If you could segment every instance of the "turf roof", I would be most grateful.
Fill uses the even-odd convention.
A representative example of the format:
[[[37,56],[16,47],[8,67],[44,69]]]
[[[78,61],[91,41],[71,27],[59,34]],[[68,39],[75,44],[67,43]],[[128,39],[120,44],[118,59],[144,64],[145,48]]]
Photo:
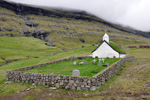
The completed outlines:
[[[115,44],[113,42],[109,42],[109,45],[115,50],[120,53],[126,54],[125,53],[125,51],[124,51]]]

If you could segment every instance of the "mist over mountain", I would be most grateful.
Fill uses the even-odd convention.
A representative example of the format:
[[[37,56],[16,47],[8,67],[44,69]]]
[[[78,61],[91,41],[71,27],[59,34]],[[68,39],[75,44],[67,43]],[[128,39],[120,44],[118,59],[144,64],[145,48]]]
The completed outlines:
[[[90,45],[95,44],[93,43],[99,44],[104,33],[107,32],[113,41],[119,44],[118,40],[122,42],[119,43],[126,44],[140,43],[142,44],[145,39],[144,37],[148,38],[150,37],[150,33],[148,32],[144,32],[130,28],[121,26],[104,20],[99,18],[92,14],[90,14],[84,11],[78,10],[73,10],[57,9],[46,7],[37,6],[20,4],[21,3],[15,3],[3,1],[0,1],[0,36],[17,37],[34,37],[42,40],[45,41],[46,45],[50,46],[54,46],[58,48],[60,48],[65,51],[79,48],[83,48]]]
[[[149,8],[150,1],[148,0],[41,0],[9,0],[14,2],[27,4],[38,5],[42,6],[53,7],[69,8],[83,10],[93,14],[100,18],[104,19],[110,22],[112,22],[118,24],[122,24],[123,26],[127,26],[132,27],[139,30],[146,31],[150,31],[150,27],[149,29],[150,23],[149,24],[150,18],[150,6]]]
[[[105,21],[99,18],[94,15],[88,14],[87,12],[79,10],[75,10],[69,9],[68,10],[62,9],[60,10],[59,8],[55,9],[54,8],[52,9],[48,7],[42,6],[42,7],[43,9],[40,8],[41,6],[31,7],[31,5],[25,5],[17,3],[12,2],[12,3],[7,2],[3,1],[2,0],[0,5],[1,7],[9,9],[13,11],[17,14],[24,15],[22,16],[33,14],[38,15],[42,15],[51,17],[60,18],[64,17],[69,18],[81,19],[83,20],[96,21],[104,24],[110,27],[112,27],[118,29],[122,31],[127,32],[134,34],[140,35],[146,37],[150,37],[149,35],[150,33],[148,32],[144,32],[135,30],[130,27],[122,27],[116,24],[113,24],[107,21]]]

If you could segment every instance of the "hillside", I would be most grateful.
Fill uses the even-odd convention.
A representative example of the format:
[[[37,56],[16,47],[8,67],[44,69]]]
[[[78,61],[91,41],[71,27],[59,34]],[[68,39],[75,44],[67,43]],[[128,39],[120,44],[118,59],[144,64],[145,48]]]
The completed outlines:
[[[31,6],[12,3],[0,0],[0,5],[0,100],[61,100],[59,99],[68,100],[150,100],[150,61],[150,49],[141,49],[137,48],[133,49],[128,48],[129,45],[133,45],[137,46],[142,45],[150,45],[150,39],[147,37],[150,37],[150,33],[143,32],[127,28],[122,27],[105,21],[87,13],[83,11],[74,11],[62,10],[46,8],[40,8]],[[101,43],[101,39],[107,29],[107,33],[110,37],[110,41],[118,45],[121,45],[121,48],[126,52],[128,56],[135,56],[135,60],[132,62],[127,62],[121,67],[120,71],[109,80],[99,89],[95,91],[80,91],[60,89],[54,89],[51,87],[46,87],[42,85],[37,85],[33,88],[32,84],[16,82],[6,82],[6,71],[14,69],[22,68],[39,64],[42,64],[74,56],[86,56],[91,54],[91,52],[98,46],[93,46]],[[111,44],[115,47],[117,45]]]
[[[39,58],[40,57],[53,55],[59,53],[63,51],[55,47],[49,47],[45,45],[45,42],[35,38],[31,37],[0,37],[0,66],[4,64],[7,64],[11,62],[25,59]]]
[[[149,33],[146,33],[134,30],[128,28],[124,28],[120,26],[112,24],[87,13],[83,11],[72,11],[58,10],[46,8],[29,7],[31,6],[26,5],[11,3],[4,1],[0,1],[0,36],[8,36],[12,37],[25,36],[29,37],[32,36],[38,38],[47,42],[47,45],[54,46],[55,46],[64,50],[70,50],[79,48],[91,45],[95,43],[99,43],[103,34],[105,33],[105,29],[106,29],[111,38],[111,40],[119,44],[126,44],[124,43],[132,44],[139,43],[139,41],[142,45],[145,41],[145,38],[139,37],[141,36],[134,35],[132,34],[137,34],[142,36],[149,37]],[[120,41],[120,43],[117,42]]]

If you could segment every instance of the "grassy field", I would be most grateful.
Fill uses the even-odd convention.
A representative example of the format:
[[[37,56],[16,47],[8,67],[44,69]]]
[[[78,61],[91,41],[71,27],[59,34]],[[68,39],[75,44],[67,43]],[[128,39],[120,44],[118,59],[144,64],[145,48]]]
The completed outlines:
[[[92,58],[85,58],[87,59],[78,60],[80,59],[73,60],[75,61],[66,61],[55,64],[53,64],[46,66],[42,67],[29,70],[25,71],[26,72],[42,73],[47,74],[62,75],[72,75],[72,71],[75,70],[79,70],[80,72],[80,76],[86,76],[91,77],[93,76],[104,69],[108,67],[104,67],[103,64],[102,66],[98,66],[98,58],[94,65],[92,63],[94,59]],[[102,62],[102,64],[108,63],[111,65],[112,64],[121,59],[119,58],[115,59],[111,58],[107,59],[103,62],[105,63]],[[73,65],[73,62],[76,61],[78,63],[85,62],[85,61],[89,63],[87,65],[81,64],[83,65]]]
[[[8,62],[24,59],[28,59],[36,57],[40,57],[52,54],[55,54],[62,51],[62,50],[59,49],[54,47],[49,47],[44,44],[46,43],[38,39],[31,37],[0,37],[0,64],[3,64],[7,61]],[[6,61],[3,60],[5,59]],[[1,59],[2,58],[4,59]]]
[[[90,44],[86,44],[85,48],[76,49],[69,51],[65,52],[59,49],[45,46],[44,42],[38,39],[26,37],[0,37],[1,42],[0,43],[0,51],[1,49],[0,57],[2,57],[9,61],[13,61],[14,60],[18,57],[18,61],[5,65],[0,67],[0,99],[4,100],[13,99],[20,100],[22,99],[27,100],[29,99],[34,100],[40,98],[38,99],[43,99],[45,100],[50,98],[51,96],[56,99],[56,100],[61,98],[66,99],[70,99],[78,97],[78,99],[83,99],[87,98],[92,99],[102,98],[107,99],[111,99],[110,95],[114,95],[113,99],[114,98],[120,99],[122,100],[122,97],[118,96],[118,94],[122,96],[129,98],[127,99],[132,99],[127,95],[132,96],[133,96],[133,98],[141,98],[134,95],[139,95],[139,96],[147,94],[150,94],[149,89],[149,85],[148,85],[150,80],[148,74],[149,76],[149,68],[150,62],[149,64],[150,57],[147,55],[150,55],[150,49],[131,49],[127,48],[127,44],[121,47],[126,51],[128,56],[134,56],[136,57],[136,61],[131,63],[130,61],[123,66],[127,66],[118,74],[117,74],[98,90],[94,92],[79,91],[65,90],[60,89],[56,91],[57,90],[52,90],[51,87],[46,88],[48,87],[38,86],[32,90],[32,84],[21,83],[17,83],[13,82],[8,84],[5,84],[6,80],[5,79],[6,71],[14,69],[28,67],[28,66],[40,64],[61,59],[66,58],[73,56],[83,56],[90,55],[92,51],[97,47]],[[56,53],[56,55],[52,56],[45,56],[54,53]],[[1,64],[6,62],[2,59],[0,59]],[[148,44],[148,41],[146,41],[146,42],[142,44]],[[138,46],[137,42],[136,44],[131,44]],[[30,87],[30,91],[26,90]],[[85,97],[88,93],[89,97]],[[28,59],[27,56],[31,56]],[[141,73],[137,73],[138,70]],[[132,91],[132,95],[131,95],[130,91]],[[129,78],[131,75],[132,79]],[[117,42],[112,41],[115,43]],[[119,41],[121,44],[122,42]],[[19,56],[22,55],[22,57]],[[72,95],[72,97],[69,96]],[[133,91],[136,90],[138,91]],[[104,92],[105,94],[102,93]],[[100,94],[101,96],[98,95]],[[150,97],[145,97],[148,98]],[[134,99],[137,100],[139,99]]]
[[[142,100],[140,99],[145,98],[149,99],[150,90],[149,83],[150,83],[149,70],[150,63],[149,62],[150,59],[148,55],[150,54],[150,50],[148,49],[130,49],[126,50],[127,54],[130,56],[135,56],[136,60],[133,62],[127,62],[123,65],[122,70],[121,70],[114,76],[104,85],[98,90],[94,92],[85,92],[87,91],[79,92],[81,91],[64,90],[60,89],[56,91],[57,90],[52,90],[51,87],[45,88],[47,87],[39,86],[35,87],[37,88],[32,89],[28,92],[27,89],[32,87],[32,85],[28,84],[20,83],[16,83],[14,82],[9,84],[5,84],[5,72],[8,70],[19,68],[28,67],[26,66],[34,65],[51,61],[55,60],[59,58],[64,58],[69,56],[73,53],[77,53],[73,55],[78,55],[77,51],[78,53],[83,55],[83,51],[86,51],[86,49],[82,50],[76,50],[68,52],[61,53],[56,55],[52,57],[46,57],[36,58],[28,60],[24,60],[15,62],[1,67],[0,70],[1,75],[0,80],[0,99],[18,98],[17,99],[17,100],[21,99],[26,100],[30,99],[31,100],[39,99],[44,100],[52,100],[52,98],[56,100],[62,99],[69,100],[74,98],[75,100],[80,99],[82,100],[87,99],[91,100],[96,99],[105,99],[110,100],[114,98],[115,99],[120,100],[124,99],[125,100]],[[21,92],[18,95],[17,91]],[[89,53],[87,52],[88,53],[84,53],[85,55]],[[143,54],[144,51],[144,56]],[[24,94],[26,95],[21,95]],[[146,96],[141,96],[144,95]]]
[[[83,91],[83,92],[69,90],[64,90],[60,89],[56,91],[57,90],[52,90],[51,87],[46,88],[42,86],[37,86],[36,88],[32,89],[28,92],[27,89],[33,87],[30,84],[18,83],[13,82],[9,84],[5,84],[5,79],[6,71],[14,69],[21,68],[33,65],[40,64],[65,58],[72,56],[83,56],[88,55],[97,47],[91,46],[89,44],[89,47],[81,48],[82,49],[77,49],[66,52],[61,52],[57,54],[54,56],[43,56],[39,58],[26,59],[14,62],[4,66],[0,67],[0,99],[2,99],[6,100],[11,98],[12,99],[20,100],[21,99],[27,100],[29,99],[34,100],[39,98],[45,100],[51,100],[50,97],[52,97],[57,100],[58,99],[62,98],[68,100],[78,97],[78,99],[89,99],[89,100],[101,98],[110,100],[113,98],[122,100],[123,99],[128,100],[132,99],[135,100],[139,100],[136,98],[142,98],[139,96],[146,94],[150,94],[149,85],[148,85],[150,81],[149,74],[149,68],[150,62],[149,64],[150,57],[147,55],[150,55],[150,50],[148,49],[128,49],[125,47],[123,47],[125,51],[126,51],[128,56],[134,56],[136,57],[136,61],[131,63],[132,62],[127,62],[124,66],[122,71],[121,71],[112,78],[104,85],[98,90],[94,92],[87,92]],[[144,98],[148,98],[150,97],[144,96]],[[113,97],[109,95],[114,95]],[[19,92],[19,93],[16,92],[20,91]],[[69,96],[72,95],[72,97]],[[133,97],[128,97],[131,96]]]
[[[31,85],[29,84],[24,84],[24,85],[21,83],[14,83],[14,82],[10,84],[5,84],[5,79],[6,71],[14,69],[28,67],[28,66],[40,64],[45,63],[52,61],[59,60],[57,59],[62,59],[72,56],[82,56],[89,55],[94,48],[95,50],[95,47],[91,46],[92,47],[80,49],[74,50],[67,52],[61,52],[54,56],[43,56],[39,58],[25,59],[14,62],[4,66],[0,67],[0,97],[7,97],[16,95],[16,92],[19,91],[25,90],[26,92],[26,89],[31,87]],[[40,90],[41,91],[40,87],[44,88],[42,87],[44,86],[39,86],[37,90]]]

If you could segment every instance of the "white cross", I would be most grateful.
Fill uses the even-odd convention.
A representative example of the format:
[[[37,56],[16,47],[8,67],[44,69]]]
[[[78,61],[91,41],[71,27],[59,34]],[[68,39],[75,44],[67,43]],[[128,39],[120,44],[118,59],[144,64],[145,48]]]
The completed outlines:
[[[96,62],[95,58],[94,60],[94,64]]]
[[[103,64],[104,62],[104,60],[106,59],[102,58]]]
[[[99,63],[101,60],[101,58],[99,58]]]

